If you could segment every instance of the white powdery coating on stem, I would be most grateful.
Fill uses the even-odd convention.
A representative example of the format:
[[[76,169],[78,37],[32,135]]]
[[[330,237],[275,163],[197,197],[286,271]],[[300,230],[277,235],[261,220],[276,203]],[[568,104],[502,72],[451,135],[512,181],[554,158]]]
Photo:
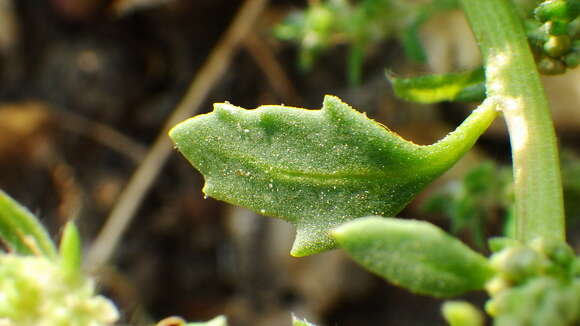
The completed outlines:
[[[489,57],[486,67],[486,77],[487,81],[486,85],[488,96],[495,96],[501,94],[505,88],[503,84],[503,79],[500,77],[505,74],[507,69],[509,69],[510,60],[509,56],[503,53],[499,52]]]
[[[524,104],[521,98],[507,97],[503,97],[499,105],[509,118],[507,122],[510,132],[511,147],[513,152],[518,152],[523,150],[526,148],[529,138],[528,125],[523,114],[524,110],[522,108]]]
[[[505,113],[506,119],[510,133],[510,138],[512,151],[515,155],[525,149],[529,141],[529,126],[524,115],[524,102],[522,98],[504,95],[505,91],[505,75],[509,74],[508,69],[510,68],[511,60],[510,56],[502,52],[498,52],[494,54],[490,54],[486,68],[487,90],[489,97],[493,99],[497,104],[499,109]]]

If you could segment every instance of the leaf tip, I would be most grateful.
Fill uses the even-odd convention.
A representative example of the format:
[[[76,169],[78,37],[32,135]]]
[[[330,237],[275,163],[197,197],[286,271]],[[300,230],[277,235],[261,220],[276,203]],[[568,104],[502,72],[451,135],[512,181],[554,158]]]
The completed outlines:
[[[174,126],[169,130],[167,134],[171,140],[175,143],[175,141],[179,132],[180,126],[185,122],[183,122]]]
[[[336,248],[336,242],[330,237],[328,228],[332,228],[332,225],[322,230],[318,229],[318,227],[299,225],[297,225],[296,236],[290,254],[294,257],[303,257],[319,253]]]
[[[65,269],[72,273],[77,273],[80,271],[82,251],[82,247],[80,235],[75,223],[71,221],[67,223],[64,229],[59,248],[60,253],[61,261]]]
[[[305,257],[309,255],[314,253],[313,251],[308,249],[309,248],[298,244],[297,245],[297,241],[295,241],[292,247],[290,254],[293,257],[298,258]]]
[[[344,105],[345,103],[336,96],[328,94],[327,93],[324,97],[323,102],[323,107],[325,107],[328,105]]]
[[[329,101],[333,101],[342,102],[338,96],[330,94],[325,94],[324,97],[323,102]]]
[[[175,145],[178,145],[179,141],[179,140],[187,131],[193,120],[197,118],[199,116],[195,116],[181,122],[172,127],[168,132],[168,135],[172,141]]]
[[[340,243],[341,240],[344,239],[345,235],[348,231],[348,225],[343,224],[331,230],[329,234],[330,234],[331,238],[335,239],[336,241]]]

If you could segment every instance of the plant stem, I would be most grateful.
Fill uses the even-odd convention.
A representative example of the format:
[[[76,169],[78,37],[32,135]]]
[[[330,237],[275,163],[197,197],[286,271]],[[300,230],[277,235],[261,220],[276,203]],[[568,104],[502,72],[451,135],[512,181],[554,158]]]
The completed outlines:
[[[565,222],[557,143],[548,105],[522,23],[511,0],[460,0],[480,47],[486,69],[486,85],[488,98],[496,100],[504,115],[509,131],[512,150],[516,207],[516,239],[526,242],[538,237],[565,241]]]

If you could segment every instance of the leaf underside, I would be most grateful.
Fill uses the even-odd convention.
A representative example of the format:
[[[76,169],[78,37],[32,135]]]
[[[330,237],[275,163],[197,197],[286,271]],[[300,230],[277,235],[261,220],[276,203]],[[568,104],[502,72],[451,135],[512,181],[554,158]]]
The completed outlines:
[[[326,96],[321,110],[309,110],[280,106],[262,106],[253,110],[246,110],[227,103],[215,103],[213,112],[186,120],[172,129],[169,133],[177,148],[205,178],[204,193],[211,197],[251,209],[261,214],[281,218],[295,225],[297,234],[291,255],[303,256],[333,248],[335,244],[328,231],[345,222],[361,216],[375,215],[392,216],[399,212],[422,188],[454,163],[472,144],[495,117],[491,110],[478,110],[452,134],[434,145],[422,146],[409,142],[332,96]]]

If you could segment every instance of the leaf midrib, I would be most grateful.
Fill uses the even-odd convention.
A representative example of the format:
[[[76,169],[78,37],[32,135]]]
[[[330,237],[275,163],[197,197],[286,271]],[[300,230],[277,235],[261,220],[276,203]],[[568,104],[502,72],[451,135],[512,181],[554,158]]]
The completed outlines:
[[[366,184],[373,183],[388,183],[387,180],[394,179],[400,180],[406,176],[407,180],[399,183],[406,183],[421,177],[415,171],[413,174],[396,171],[391,173],[384,171],[377,170],[373,171],[367,170],[358,173],[344,170],[331,173],[320,173],[308,171],[286,169],[275,165],[270,165],[253,157],[238,154],[234,156],[231,152],[226,155],[219,151],[212,150],[206,148],[205,152],[211,152],[217,156],[222,157],[224,162],[231,161],[236,161],[252,170],[260,172],[267,179],[289,181],[293,183],[302,184],[306,181],[313,185],[335,186],[362,183]],[[205,170],[208,172],[214,170],[210,168]]]

